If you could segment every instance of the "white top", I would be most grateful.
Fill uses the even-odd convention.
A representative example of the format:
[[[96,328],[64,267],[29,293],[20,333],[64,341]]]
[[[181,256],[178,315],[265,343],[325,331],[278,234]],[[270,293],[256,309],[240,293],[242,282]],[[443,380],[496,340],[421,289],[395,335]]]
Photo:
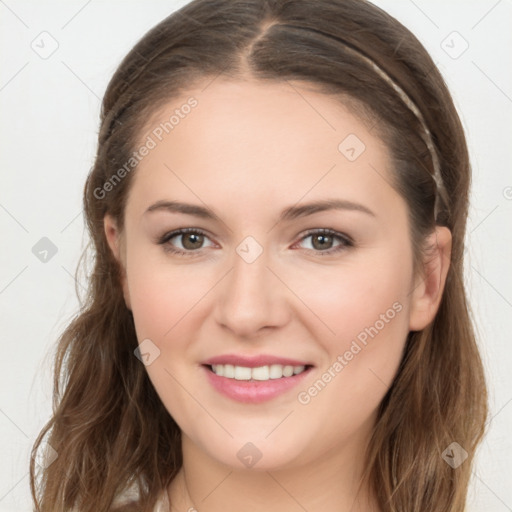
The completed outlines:
[[[165,489],[166,490],[162,491],[161,495],[156,504],[153,512],[170,512],[170,504],[169,502],[167,490]]]
[[[114,500],[114,504],[118,505],[138,500],[139,495],[135,485],[126,490],[119,496]],[[161,493],[154,507],[153,512],[170,512],[170,504],[168,498],[167,490],[165,488]]]

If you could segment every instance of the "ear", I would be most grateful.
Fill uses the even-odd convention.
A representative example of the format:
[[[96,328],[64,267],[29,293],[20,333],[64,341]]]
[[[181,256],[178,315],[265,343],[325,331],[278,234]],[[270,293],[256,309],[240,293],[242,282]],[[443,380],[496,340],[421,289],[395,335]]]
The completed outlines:
[[[118,228],[117,223],[111,215],[106,214],[104,218],[104,228],[106,239],[114,257],[118,262],[121,269],[121,283],[124,297],[127,308],[131,311],[131,304],[127,282],[125,266],[124,262],[125,258],[123,253],[124,249],[121,234]]]
[[[411,302],[409,325],[410,331],[418,331],[423,329],[433,321],[438,310],[442,296],[450,263],[452,240],[451,232],[447,227],[441,226],[437,226],[434,232],[429,236],[427,254],[425,261],[423,263],[423,272],[418,275],[414,284],[414,288],[411,293],[412,297]]]

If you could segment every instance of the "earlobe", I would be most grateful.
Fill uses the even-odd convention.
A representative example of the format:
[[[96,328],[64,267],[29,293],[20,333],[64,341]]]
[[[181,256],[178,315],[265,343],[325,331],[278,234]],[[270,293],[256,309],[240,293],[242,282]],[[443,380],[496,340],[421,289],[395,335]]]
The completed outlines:
[[[423,329],[434,320],[440,304],[443,293],[450,264],[452,239],[450,230],[446,227],[442,226],[437,226],[434,232],[429,236],[427,253],[424,262],[422,275],[419,275],[415,281],[414,288],[411,293],[412,297],[411,302],[409,328],[412,331],[418,331]]]

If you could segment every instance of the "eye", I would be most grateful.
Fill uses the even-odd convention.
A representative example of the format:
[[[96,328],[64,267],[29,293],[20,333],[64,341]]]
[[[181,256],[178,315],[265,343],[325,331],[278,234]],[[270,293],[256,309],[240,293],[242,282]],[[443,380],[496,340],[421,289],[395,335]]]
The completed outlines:
[[[332,254],[354,246],[353,241],[348,236],[330,229],[325,228],[321,229],[309,230],[301,239],[301,241],[311,238],[312,251],[321,255]],[[338,245],[333,246],[334,240],[338,240]]]
[[[176,254],[189,256],[203,248],[202,246],[205,240],[208,239],[207,234],[201,230],[194,228],[183,228],[166,234],[158,240],[158,243],[165,246],[165,250]],[[179,241],[181,237],[181,247],[176,247],[170,242],[175,238]]]

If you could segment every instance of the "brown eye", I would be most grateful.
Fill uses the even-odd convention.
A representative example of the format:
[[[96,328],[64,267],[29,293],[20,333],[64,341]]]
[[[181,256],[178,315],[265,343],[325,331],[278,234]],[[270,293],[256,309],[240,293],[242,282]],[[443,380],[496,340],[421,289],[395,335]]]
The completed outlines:
[[[311,239],[311,248],[307,249],[321,255],[326,255],[341,251],[354,246],[352,239],[346,235],[329,229],[325,229],[314,230],[307,233],[302,237],[301,242],[308,239]]]
[[[312,244],[315,249],[320,249],[318,250],[326,249],[330,249],[332,246],[333,241],[333,237],[329,235],[322,234],[318,234],[316,235],[312,235]]]
[[[205,241],[209,241],[209,237],[200,230],[192,228],[184,228],[166,234],[157,242],[162,245],[166,251],[182,255],[194,255],[201,252],[201,249],[205,248]],[[210,242],[210,246],[215,245]]]
[[[204,235],[196,233],[184,233],[186,234],[177,235],[182,237],[182,244],[185,249],[192,250],[200,248],[204,241]]]

